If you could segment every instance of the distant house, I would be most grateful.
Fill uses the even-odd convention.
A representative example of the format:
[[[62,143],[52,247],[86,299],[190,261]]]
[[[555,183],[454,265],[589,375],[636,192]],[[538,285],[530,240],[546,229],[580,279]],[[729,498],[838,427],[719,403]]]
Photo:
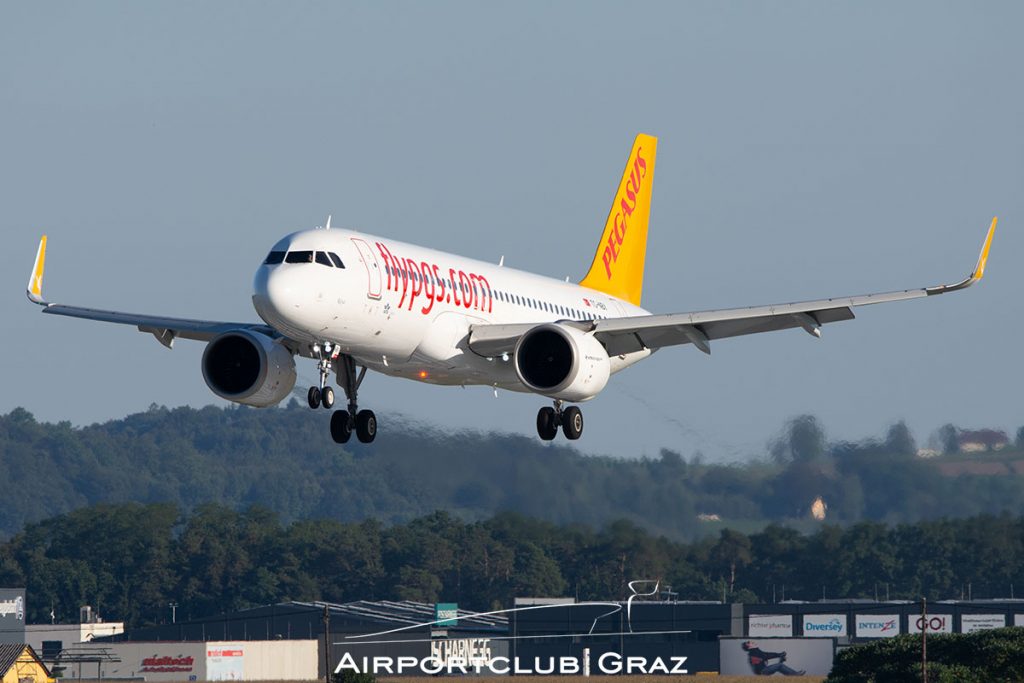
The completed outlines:
[[[960,452],[967,453],[987,451],[997,451],[1006,447],[1010,443],[1005,431],[988,429],[979,430],[961,430],[958,434],[958,444]]]
[[[1,643],[0,648],[0,672],[2,672],[2,683],[54,683],[55,680],[47,668],[29,645],[20,643]]]

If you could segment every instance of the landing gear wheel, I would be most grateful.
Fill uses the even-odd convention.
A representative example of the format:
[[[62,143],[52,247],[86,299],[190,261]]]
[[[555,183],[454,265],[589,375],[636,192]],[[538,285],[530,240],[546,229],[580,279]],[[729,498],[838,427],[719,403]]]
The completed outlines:
[[[562,427],[565,437],[570,440],[576,440],[580,438],[584,427],[582,412],[577,406],[571,406],[564,411],[562,415]]]
[[[377,423],[375,415],[372,410],[362,410],[356,415],[355,426],[358,440],[363,443],[370,443],[374,441],[377,431]]]
[[[537,429],[539,437],[543,440],[550,441],[556,437],[558,430],[558,425],[555,410],[551,407],[544,407],[539,410],[537,417]]]
[[[320,398],[323,408],[327,409],[331,409],[334,404],[335,397],[333,388],[329,386],[325,386],[320,393]]]
[[[315,386],[309,388],[307,396],[308,404],[311,409],[315,409],[318,408],[321,402],[321,390]]]
[[[332,438],[336,443],[343,444],[348,442],[352,433],[352,422],[351,417],[347,410],[336,410],[331,417],[330,429]]]

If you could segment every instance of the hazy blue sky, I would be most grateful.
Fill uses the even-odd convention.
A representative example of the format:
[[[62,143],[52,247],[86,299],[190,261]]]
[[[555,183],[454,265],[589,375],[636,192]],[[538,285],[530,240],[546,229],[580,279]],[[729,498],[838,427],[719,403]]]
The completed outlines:
[[[162,404],[217,404],[200,376],[201,344],[181,341],[172,352],[130,328],[44,316],[23,295],[40,232],[51,235],[45,294],[58,302],[213,319],[257,320],[250,303],[252,274],[272,243],[288,231],[318,226],[330,212],[337,224],[557,276],[584,275],[633,137],[640,130],[660,137],[643,305],[659,313],[750,305],[923,286],[958,280],[970,270],[991,216],[1001,216],[986,280],[966,293],[857,310],[858,319],[826,327],[821,342],[798,330],[717,342],[710,358],[689,347],[667,349],[614,379],[600,397],[587,405],[583,451],[654,455],[662,446],[732,458],[758,454],[787,417],[807,411],[819,415],[833,439],[879,434],[894,420],[905,418],[920,441],[943,422],[1014,430],[1024,422],[1020,355],[1024,238],[1024,101],[1021,3],[718,2],[629,3],[5,3],[0,6],[0,206],[3,339],[1,412],[22,404],[42,419],[89,423]],[[384,432],[399,414],[442,428],[465,426],[533,434],[539,397],[431,387],[370,376],[360,402],[378,411]],[[299,367],[303,386],[316,376],[308,361]]]

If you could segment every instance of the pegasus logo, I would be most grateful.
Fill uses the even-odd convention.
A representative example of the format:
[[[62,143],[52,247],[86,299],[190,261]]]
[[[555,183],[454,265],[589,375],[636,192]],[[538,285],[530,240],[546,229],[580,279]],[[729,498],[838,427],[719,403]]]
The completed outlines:
[[[642,147],[638,147],[636,156],[628,179],[625,184],[625,195],[618,198],[618,210],[614,216],[613,227],[609,234],[602,257],[608,279],[612,279],[612,266],[617,260],[628,229],[628,220],[636,209],[637,199],[643,180],[647,174],[647,162],[641,155]]]

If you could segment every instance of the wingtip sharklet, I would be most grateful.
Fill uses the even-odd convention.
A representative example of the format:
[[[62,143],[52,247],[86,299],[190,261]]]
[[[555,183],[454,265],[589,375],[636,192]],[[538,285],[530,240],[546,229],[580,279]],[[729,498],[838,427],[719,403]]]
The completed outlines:
[[[975,267],[968,277],[958,283],[931,287],[924,290],[928,295],[940,294],[955,291],[969,287],[982,279],[986,267],[990,249],[997,223],[997,217],[993,217]]]
[[[42,296],[42,286],[45,263],[47,241],[47,237],[44,233],[41,238],[32,272],[26,289],[26,293],[29,299],[34,303],[42,305],[47,305]]]
[[[971,277],[972,282],[980,281],[983,277],[989,254],[989,252],[997,223],[998,217],[993,217],[991,224],[981,250],[978,261]]]

